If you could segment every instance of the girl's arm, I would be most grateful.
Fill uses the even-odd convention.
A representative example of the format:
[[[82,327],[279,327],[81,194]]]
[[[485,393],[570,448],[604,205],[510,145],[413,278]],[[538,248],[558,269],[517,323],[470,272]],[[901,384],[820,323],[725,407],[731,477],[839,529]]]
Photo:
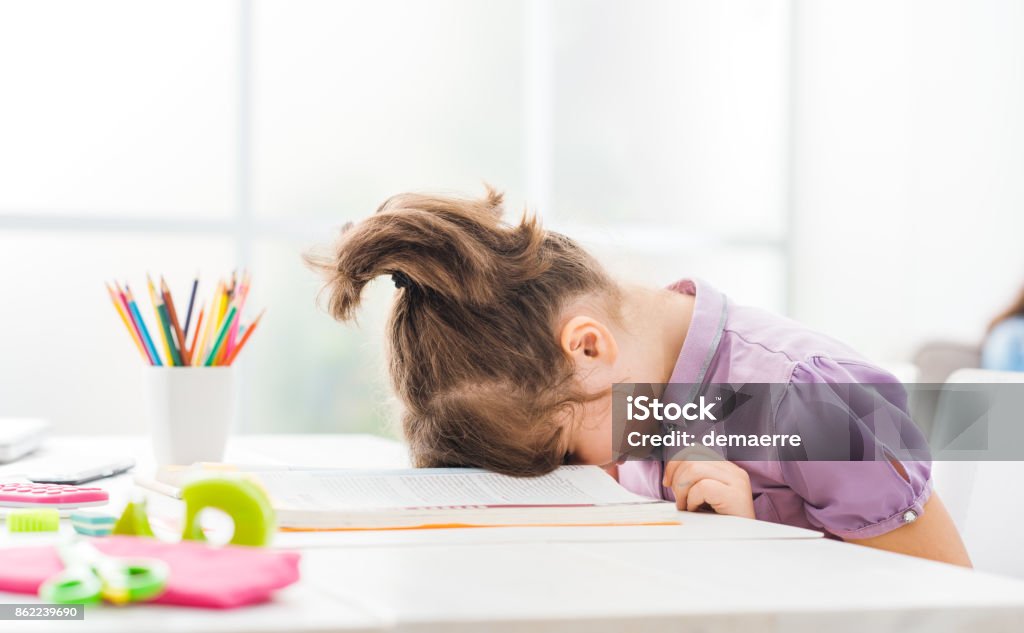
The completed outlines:
[[[706,503],[719,513],[755,519],[749,477],[743,469],[730,462],[720,461],[667,461],[661,484],[674,490],[677,508],[692,511]],[[972,565],[958,532],[938,494],[933,491],[919,517],[913,522],[881,535],[864,539],[846,539],[851,543],[967,567]],[[906,476],[902,466],[897,464],[897,471]]]
[[[934,491],[923,507],[925,511],[914,521],[882,535],[864,539],[849,539],[848,542],[875,548],[972,568],[970,559],[957,530],[941,499]]]

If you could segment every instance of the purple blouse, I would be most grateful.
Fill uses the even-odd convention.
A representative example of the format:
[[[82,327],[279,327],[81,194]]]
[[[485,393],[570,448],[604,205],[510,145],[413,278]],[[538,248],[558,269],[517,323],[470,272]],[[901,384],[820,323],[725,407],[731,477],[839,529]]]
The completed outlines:
[[[756,308],[732,304],[724,295],[700,280],[681,280],[669,289],[696,296],[691,324],[670,381],[674,383],[789,383],[794,384],[899,383],[892,375],[869,362],[842,343],[804,327],[793,321]],[[862,539],[884,534],[918,518],[931,492],[930,461],[902,461],[907,479],[888,461],[766,461],[735,462],[749,473],[757,519],[820,530],[842,539]],[[628,461],[619,466],[619,482],[629,490],[648,497],[674,500],[673,491],[661,485],[663,463],[652,461]],[[801,403],[784,398],[775,415],[776,421],[800,414]],[[765,420],[766,428],[776,428],[775,420]]]

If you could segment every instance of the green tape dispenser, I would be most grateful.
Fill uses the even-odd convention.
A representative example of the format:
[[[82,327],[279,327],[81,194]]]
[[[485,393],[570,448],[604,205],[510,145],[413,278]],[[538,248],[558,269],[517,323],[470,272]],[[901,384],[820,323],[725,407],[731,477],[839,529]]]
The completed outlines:
[[[263,489],[254,482],[240,478],[215,477],[200,479],[187,484],[182,488],[181,496],[186,505],[186,514],[182,537],[191,540],[205,540],[199,521],[200,512],[208,508],[214,508],[228,515],[234,523],[234,532],[230,542],[235,545],[264,546],[270,543],[276,530],[275,515],[269,499]]]

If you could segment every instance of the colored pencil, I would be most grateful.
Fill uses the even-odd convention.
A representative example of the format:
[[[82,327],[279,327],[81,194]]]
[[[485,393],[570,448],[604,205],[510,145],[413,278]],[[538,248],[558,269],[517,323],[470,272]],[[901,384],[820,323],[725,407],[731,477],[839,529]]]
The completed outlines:
[[[239,341],[225,361],[224,364],[230,366],[246,343],[260,321],[265,311],[264,309],[249,326],[246,327]]]
[[[199,331],[202,326],[205,309],[201,308],[199,313],[195,331],[189,351],[190,364],[195,365],[194,359],[198,358],[196,352],[196,344],[199,337]]]
[[[177,346],[181,362],[179,364],[187,365],[189,362],[188,352],[183,331],[178,320],[172,296],[164,278],[161,276],[160,281],[161,295],[169,317],[171,328],[177,339]]]
[[[205,320],[200,328],[198,324],[195,334],[196,341],[192,356],[192,363],[194,367],[202,364],[203,350],[210,326],[211,317],[213,316],[213,311],[215,304],[215,300],[211,300],[209,305],[201,309],[205,316]]]
[[[193,355],[193,365],[198,366],[203,364],[203,360],[207,353],[207,347],[212,336],[211,332],[215,330],[220,297],[223,289],[223,281],[219,281],[217,288],[206,315],[206,324],[202,334],[196,354]]]
[[[246,300],[248,295],[250,278],[248,272],[244,270],[238,294],[236,299],[236,303],[240,314],[244,309]],[[241,318],[237,318],[228,335],[228,339],[225,348],[225,356],[230,355],[236,344]]]
[[[219,340],[219,335],[222,331],[225,334],[223,342],[219,346],[215,346],[212,352],[214,355],[212,365],[219,365],[221,359],[225,352],[227,344],[227,335],[233,325],[234,319],[230,324],[225,317],[219,324],[216,330],[217,336],[214,341],[215,345]],[[236,303],[232,297],[234,292],[232,287],[236,281],[232,277],[231,286],[225,286],[224,301],[226,308],[224,317],[228,316],[230,309],[236,308]]]
[[[218,281],[213,295],[205,302],[198,294],[198,273],[193,280],[186,313],[179,313],[165,276],[157,275],[158,285],[150,274],[146,275],[147,286],[156,319],[156,333],[151,331],[142,315],[139,304],[129,285],[115,281],[104,283],[111,301],[123,325],[141,355],[153,366],[227,366],[232,364],[248,341],[265,312],[261,312],[253,321],[243,325],[243,316],[251,286],[251,276],[246,269],[235,269],[230,276]],[[193,320],[196,304],[200,304],[198,314]],[[180,316],[186,317],[183,328]],[[158,349],[162,343],[163,355]]]
[[[158,358],[154,356],[146,342],[143,334],[144,322],[141,326],[135,315],[132,311],[124,289],[115,280],[114,285],[117,296],[131,322],[147,356],[148,362],[152,365],[156,365]]]
[[[186,338],[188,337],[189,329],[198,286],[199,277],[198,272],[194,279],[190,295],[184,326],[184,334]]]
[[[225,333],[225,340],[216,353],[216,356],[213,364],[218,366],[223,364],[223,361],[227,355],[228,349],[228,340],[231,329],[233,326],[239,319],[235,318],[232,323],[228,325],[228,329]]]
[[[156,307],[161,328],[163,335],[169,346],[169,352],[171,356],[171,360],[170,365],[182,366],[182,357],[174,342],[171,328],[169,315],[167,307],[162,300],[158,299],[158,303]]]
[[[133,316],[146,344],[155,366],[162,366],[163,364],[154,344],[139,310],[133,294],[126,283],[125,288],[125,296],[130,308],[130,312]]]
[[[225,283],[221,282],[217,296],[217,318],[215,322],[215,329],[219,330],[226,314],[228,301],[228,290]]]
[[[108,294],[124,326],[128,331],[135,345],[147,362],[151,362],[148,354],[120,299],[108,282],[104,284],[108,292]]]
[[[237,306],[232,306],[225,320],[220,329],[215,342],[205,362],[205,366],[212,366],[224,342],[228,330],[237,313]]]
[[[146,274],[148,290],[156,317],[157,325],[157,330],[163,343],[164,352],[165,352],[168,365],[174,365],[173,360],[174,356],[171,351],[173,343],[164,332],[162,325],[162,320],[158,307],[158,301],[155,287],[149,274]]]

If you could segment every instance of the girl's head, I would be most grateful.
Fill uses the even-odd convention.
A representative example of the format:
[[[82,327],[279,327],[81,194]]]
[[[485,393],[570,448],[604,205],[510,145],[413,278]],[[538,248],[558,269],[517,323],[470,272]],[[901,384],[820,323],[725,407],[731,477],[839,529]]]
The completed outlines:
[[[502,195],[490,189],[480,200],[403,193],[386,201],[371,218],[345,228],[338,244],[326,256],[308,255],[307,261],[326,276],[330,312],[341,321],[353,319],[364,285],[380,275],[391,275],[398,290],[388,324],[389,369],[393,385],[404,407],[401,426],[418,467],[474,466],[514,475],[542,475],[565,461],[576,445],[588,447],[577,459],[594,463],[610,460],[611,435],[606,425],[608,451],[593,448],[601,442],[577,436],[589,407],[609,394],[607,368],[618,353],[609,326],[617,317],[621,291],[589,254],[567,237],[541,228],[535,218],[524,216],[517,224],[502,223]],[[585,314],[566,314],[568,305],[586,306]]]

